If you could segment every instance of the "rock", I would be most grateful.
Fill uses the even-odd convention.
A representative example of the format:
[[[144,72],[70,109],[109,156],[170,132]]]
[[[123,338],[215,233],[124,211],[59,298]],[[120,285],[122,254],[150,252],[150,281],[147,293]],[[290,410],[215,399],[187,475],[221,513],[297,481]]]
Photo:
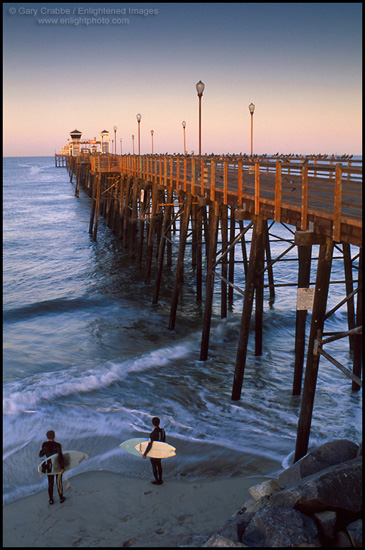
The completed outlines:
[[[317,536],[317,529],[313,520],[296,510],[288,508],[272,508],[268,506],[257,512],[245,530],[242,541],[249,547],[293,547],[305,545],[306,546],[320,546]]]
[[[362,442],[361,442],[358,449],[357,454],[357,456],[362,456]]]
[[[284,488],[290,487],[298,483],[301,479],[334,465],[356,458],[359,447],[357,444],[348,440],[336,440],[322,445],[309,453],[279,475],[278,482]]]
[[[207,542],[203,544],[203,547],[246,547],[243,543],[237,542],[235,542],[225,537],[218,534],[216,534],[211,537]]]
[[[241,542],[243,534],[247,526],[254,516],[256,512],[266,506],[268,502],[268,497],[263,497],[256,501],[252,499],[226,522],[223,527],[223,528],[218,531],[219,534],[236,542]]]
[[[327,539],[334,539],[335,535],[335,529],[337,516],[336,512],[332,511],[325,511],[323,512],[319,512],[314,514],[315,521],[319,530],[319,533]]]
[[[362,519],[358,519],[358,520],[351,523],[347,526],[347,531],[350,536],[355,547],[362,547],[362,537],[363,523]]]
[[[248,489],[250,494],[254,500],[258,500],[265,496],[269,496],[281,490],[283,487],[282,485],[281,487],[276,479],[270,479],[252,487]]]
[[[343,548],[352,547],[352,544],[349,537],[345,532],[341,531],[339,531],[336,536],[336,538],[333,544],[334,547],[338,547]]]
[[[187,540],[183,544],[179,544],[178,547],[202,547],[209,537],[206,535],[190,535]]]
[[[267,505],[269,499],[268,495],[263,497],[257,500],[251,499],[244,504],[245,508],[244,513],[255,512],[257,511],[266,505]]]
[[[295,486],[272,495],[269,500],[269,507],[278,507],[283,506],[287,508],[294,508],[304,513],[311,514],[327,510],[333,510],[343,512],[348,512],[356,514],[361,512],[362,508],[362,459],[359,457],[354,459],[332,466],[305,478]]]

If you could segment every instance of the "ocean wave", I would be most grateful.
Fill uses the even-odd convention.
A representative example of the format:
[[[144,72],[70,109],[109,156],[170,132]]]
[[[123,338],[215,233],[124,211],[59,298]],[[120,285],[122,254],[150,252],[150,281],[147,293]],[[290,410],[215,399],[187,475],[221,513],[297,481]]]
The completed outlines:
[[[12,382],[4,385],[3,415],[13,415],[35,409],[42,403],[49,402],[79,394],[84,394],[94,392],[120,382],[131,373],[144,371],[157,368],[161,368],[175,361],[187,356],[191,353],[191,346],[178,344],[174,347],[168,347],[153,351],[133,360],[129,360],[119,363],[109,361],[103,365],[99,365],[80,372],[80,367],[76,366],[61,370],[34,375],[24,379],[20,382]]]
[[[78,298],[61,298],[50,300],[35,302],[25,306],[8,310],[3,312],[3,320],[8,322],[22,320],[26,318],[36,317],[43,315],[73,311],[79,309],[83,310],[92,307],[105,307],[105,297],[99,299],[95,298],[80,297]]]

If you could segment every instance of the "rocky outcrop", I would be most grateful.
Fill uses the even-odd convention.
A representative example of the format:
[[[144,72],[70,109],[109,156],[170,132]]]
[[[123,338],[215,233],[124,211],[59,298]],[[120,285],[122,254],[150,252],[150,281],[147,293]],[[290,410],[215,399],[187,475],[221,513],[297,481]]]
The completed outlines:
[[[200,546],[207,547],[219,546],[268,547],[358,547],[362,546],[362,447],[348,440],[339,440],[324,444],[298,461],[279,475],[278,479],[271,479],[248,490],[253,498],[245,503],[243,507],[234,514],[218,532]]]
[[[338,440],[326,443],[315,450],[309,453],[279,475],[278,482],[282,487],[290,487],[294,485],[304,478],[327,468],[352,459],[356,457],[359,447],[357,444],[347,440]]]

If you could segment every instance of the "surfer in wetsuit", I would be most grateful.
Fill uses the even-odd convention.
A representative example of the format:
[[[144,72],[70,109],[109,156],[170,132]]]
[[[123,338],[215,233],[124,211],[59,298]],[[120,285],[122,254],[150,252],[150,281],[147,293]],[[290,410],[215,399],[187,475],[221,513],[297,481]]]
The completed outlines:
[[[43,457],[45,454],[48,458],[58,452],[59,460],[62,470],[57,476],[57,487],[61,504],[67,499],[63,495],[62,475],[64,472],[64,461],[61,444],[55,441],[55,433],[53,430],[49,430],[46,435],[49,441],[44,442],[38,456]],[[56,477],[53,475],[48,475],[48,484],[49,504],[54,504],[53,496],[54,478]]]
[[[160,441],[165,442],[166,437],[165,430],[159,427],[160,423],[160,419],[157,417],[152,417],[152,425],[154,426],[154,430],[150,434],[150,439],[145,452],[142,456],[145,460],[148,457],[146,456],[152,447],[154,441]],[[155,481],[152,481],[152,484],[159,485],[163,484],[162,477],[162,466],[160,458],[150,458],[151,463]]]

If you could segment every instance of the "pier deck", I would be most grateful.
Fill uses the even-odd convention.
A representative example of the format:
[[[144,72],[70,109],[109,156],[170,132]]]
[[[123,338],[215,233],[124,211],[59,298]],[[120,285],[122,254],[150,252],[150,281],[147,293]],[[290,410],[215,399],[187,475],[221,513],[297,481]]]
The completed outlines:
[[[216,200],[222,204],[245,210],[251,214],[262,214],[265,218],[290,224],[301,230],[307,230],[333,237],[336,242],[345,242],[359,246],[362,242],[362,161],[353,160],[338,162],[339,159],[324,161],[308,158],[298,159],[267,157],[252,161],[234,156],[227,157],[213,156],[199,158],[195,157],[160,155],[130,156],[99,155],[90,157],[91,171],[95,173],[121,173],[172,188],[176,191],[190,192],[193,196],[206,197],[212,201]]]

